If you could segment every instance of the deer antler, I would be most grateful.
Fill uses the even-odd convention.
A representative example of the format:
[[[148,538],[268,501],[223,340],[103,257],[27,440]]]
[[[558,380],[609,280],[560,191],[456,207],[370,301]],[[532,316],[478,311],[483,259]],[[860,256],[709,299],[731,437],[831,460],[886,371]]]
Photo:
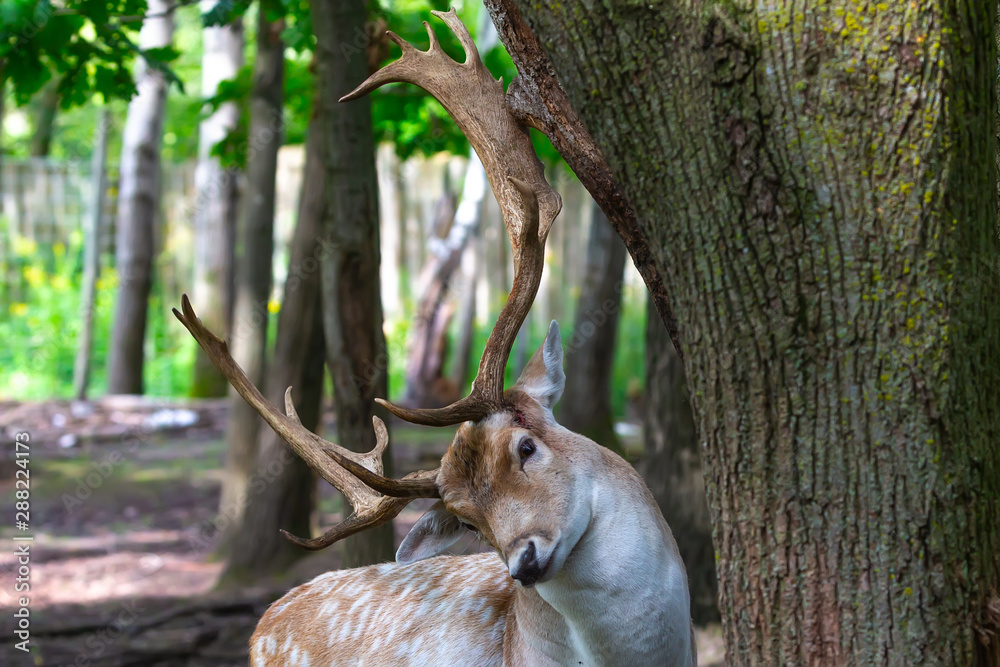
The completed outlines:
[[[355,99],[389,82],[409,82],[422,87],[442,103],[468,138],[482,162],[501,210],[512,248],[515,276],[508,300],[489,337],[470,395],[447,407],[433,410],[407,409],[377,398],[379,402],[403,420],[426,425],[440,426],[481,419],[501,405],[504,371],[514,341],[538,290],[544,258],[544,245],[553,221],[561,208],[561,198],[545,179],[543,166],[535,153],[527,129],[516,120],[507,107],[501,80],[495,80],[483,63],[471,37],[453,9],[448,12],[431,12],[447,24],[462,44],[466,54],[465,63],[458,63],[444,53],[429,25],[425,22],[430,42],[429,50],[421,51],[392,32],[387,34],[403,51],[402,57],[372,75],[355,90],[341,98],[341,102]]]
[[[324,479],[345,495],[354,509],[354,514],[319,538],[303,539],[282,531],[285,536],[298,545],[311,550],[321,549],[347,536],[391,521],[413,498],[439,498],[436,482],[437,470],[414,472],[399,480],[383,477],[382,455],[388,443],[388,434],[384,424],[378,417],[372,417],[376,437],[376,446],[369,453],[357,453],[325,440],[305,428],[298,418],[291,396],[291,386],[285,392],[285,414],[263,396],[251,382],[229,353],[227,344],[204,326],[193,310],[187,295],[182,295],[182,313],[173,308],[174,314],[194,337],[216,367],[229,381],[236,390],[291,447],[312,468]]]

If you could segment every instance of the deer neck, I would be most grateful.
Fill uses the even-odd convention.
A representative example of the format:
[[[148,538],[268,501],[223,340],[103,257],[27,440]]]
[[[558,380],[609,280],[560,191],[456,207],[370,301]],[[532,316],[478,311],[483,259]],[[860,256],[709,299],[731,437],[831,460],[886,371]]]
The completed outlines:
[[[627,463],[606,451],[597,453],[602,468],[610,463],[616,474],[609,476],[606,470],[592,476],[591,522],[558,574],[551,580],[526,589],[518,586],[515,613],[519,641],[529,662],[513,664],[549,664],[598,666],[654,664],[671,666],[692,664],[690,604],[686,574],[673,537],[643,482]]]

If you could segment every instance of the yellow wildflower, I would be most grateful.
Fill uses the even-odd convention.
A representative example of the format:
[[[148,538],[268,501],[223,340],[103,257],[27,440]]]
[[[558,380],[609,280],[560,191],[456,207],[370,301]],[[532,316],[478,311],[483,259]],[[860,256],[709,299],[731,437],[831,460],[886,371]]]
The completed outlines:
[[[30,287],[37,288],[45,282],[46,278],[44,270],[37,266],[31,265],[33,266],[26,267],[23,272],[24,277]]]
[[[14,239],[14,250],[16,255],[23,257],[36,254],[37,250],[37,243],[32,239],[17,235]]]

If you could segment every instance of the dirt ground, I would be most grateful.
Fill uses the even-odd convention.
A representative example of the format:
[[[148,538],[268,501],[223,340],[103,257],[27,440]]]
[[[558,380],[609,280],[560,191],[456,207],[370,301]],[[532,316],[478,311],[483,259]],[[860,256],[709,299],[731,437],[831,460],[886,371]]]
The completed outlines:
[[[212,519],[218,505],[224,455],[221,430],[225,419],[225,406],[217,401],[174,403],[144,399],[117,399],[83,406],[63,400],[32,404],[0,403],[0,435],[10,444],[19,432],[31,433],[30,462],[31,483],[30,531],[18,531],[9,521],[0,527],[0,538],[10,547],[0,550],[0,632],[6,638],[0,648],[0,665],[247,665],[246,643],[260,613],[287,589],[288,584],[220,594],[213,591],[222,566],[212,558],[212,545],[203,543],[201,528]],[[424,466],[442,453],[449,435],[415,428],[395,428],[393,440],[396,469],[402,473]],[[14,537],[32,534],[30,573],[31,653],[14,649],[16,622],[18,565]],[[723,665],[724,656],[720,628],[713,626],[698,630],[699,665]],[[292,579],[301,581],[338,566],[333,551],[310,555],[295,566]],[[0,501],[13,508],[16,464],[11,446],[0,461]],[[320,483],[320,525],[327,526],[339,518],[339,494]],[[397,541],[420,515],[421,506],[413,506],[396,519]],[[481,550],[483,546],[469,538],[454,547],[459,554]]]

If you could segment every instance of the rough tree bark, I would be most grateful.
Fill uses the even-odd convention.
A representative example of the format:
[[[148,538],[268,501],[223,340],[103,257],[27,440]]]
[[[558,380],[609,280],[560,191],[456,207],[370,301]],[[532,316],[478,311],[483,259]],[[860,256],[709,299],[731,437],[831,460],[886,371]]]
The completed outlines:
[[[325,205],[324,172],[320,157],[323,127],[314,121],[309,128],[296,228],[291,245],[288,276],[285,282],[274,352],[266,382],[266,394],[274,404],[283,405],[285,388],[292,386],[296,409],[306,428],[315,431],[319,421],[322,391],[324,343],[321,306],[320,265],[325,252],[319,241],[320,224]],[[308,536],[316,482],[311,469],[268,427],[261,431],[256,470],[251,480],[244,519],[233,535],[222,538],[227,567],[221,580],[223,585],[240,584],[283,571],[292,562],[306,553],[279,534],[281,528],[297,535]]]
[[[655,274],[676,316],[702,451],[718,559],[720,602],[729,659],[737,664],[1000,664],[1000,400],[1000,298],[994,157],[995,1],[860,4],[839,0],[818,4],[677,2],[632,3],[573,0],[545,7],[525,0],[488,0],[501,35],[522,71],[528,101],[548,111],[544,83],[560,88],[608,164],[605,173],[556,131],[554,143],[582,165],[616,180],[636,215],[633,232],[646,237],[646,256],[634,258],[647,281]]]
[[[577,304],[572,337],[566,347],[566,389],[559,405],[559,420],[561,424],[619,453],[623,452],[622,445],[614,429],[611,395],[611,388],[616,336],[621,300],[622,280],[627,251],[600,208],[594,205],[595,209],[587,245],[584,275]]]
[[[332,376],[338,443],[349,448],[367,452],[375,446],[372,418],[375,408],[374,398],[387,396],[387,360],[380,293],[378,203],[370,97],[339,105],[338,100],[365,79],[369,73],[363,43],[358,43],[358,35],[366,35],[367,3],[363,0],[315,0],[311,5],[314,30],[317,41],[317,121],[326,128],[322,156],[328,190],[320,236],[329,249],[322,264],[323,320],[327,362]],[[343,564],[349,567],[392,559],[395,549],[391,524],[350,537],[342,543]],[[386,474],[391,474],[391,451],[388,447],[384,456]]]
[[[694,418],[686,385],[683,365],[650,298],[647,313],[645,390],[643,400],[643,430],[645,453],[637,467],[645,480],[672,530],[687,569],[694,622],[698,625],[719,620],[715,560],[712,539],[712,528],[706,496]]]
[[[281,36],[283,22],[272,23],[265,18],[277,0],[267,0],[261,4],[258,21],[257,46],[250,103],[246,162],[247,184],[236,232],[234,299],[230,344],[232,355],[255,385],[260,386],[264,373],[269,315],[267,307],[272,285],[273,236],[277,158],[282,139],[284,46]],[[247,486],[256,465],[258,437],[262,422],[255,411],[231,388],[230,393],[230,415],[226,429],[227,462],[220,509],[231,525],[239,525],[245,505]]]
[[[109,351],[108,392],[114,394],[141,394],[143,390],[143,348],[147,317],[147,303],[152,283],[152,269],[155,241],[155,225],[160,199],[160,156],[164,108],[168,85],[162,73],[149,67],[143,59],[138,59],[135,81],[138,92],[131,100],[122,139],[116,237],[116,265],[119,281],[115,315]],[[156,16],[143,22],[139,38],[139,48],[148,49],[170,46],[174,28],[171,0],[149,0],[146,13]]]
[[[235,102],[226,102],[199,125],[199,153],[195,176],[194,237],[194,282],[191,302],[207,327],[222,337],[228,334],[233,308],[232,298],[235,231],[238,212],[238,170],[223,168],[218,157],[212,155],[211,150],[237,125],[240,110]],[[202,84],[201,96],[206,99],[216,95],[221,82],[235,78],[243,64],[243,24],[238,19],[227,25],[203,27]],[[196,354],[190,393],[194,397],[225,396],[228,386],[227,382],[199,347]],[[201,0],[200,7],[203,14],[212,10],[219,0]]]

